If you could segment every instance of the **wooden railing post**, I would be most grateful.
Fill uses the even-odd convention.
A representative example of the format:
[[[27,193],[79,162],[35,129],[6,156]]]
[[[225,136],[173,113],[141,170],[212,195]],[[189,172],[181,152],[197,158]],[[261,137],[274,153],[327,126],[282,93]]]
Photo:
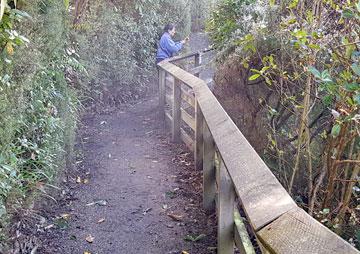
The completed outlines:
[[[173,91],[173,101],[172,114],[173,112],[172,118],[173,116],[172,123],[172,141],[175,142],[180,142],[180,137],[181,117],[181,82],[175,77],[174,76]]]
[[[165,85],[166,79],[166,72],[162,69],[160,67],[159,72],[159,107],[160,117],[163,119],[165,116],[165,91],[166,83]]]
[[[201,65],[201,53],[197,53],[195,56],[195,62],[194,67],[197,67]],[[196,73],[195,76],[199,77],[200,75],[200,73]]]
[[[212,212],[215,208],[216,184],[215,156],[215,145],[207,123],[203,120],[203,179],[203,203],[204,209],[208,211],[208,212]]]
[[[241,216],[236,206],[234,208],[234,238],[236,245],[236,246],[241,254],[254,254],[256,253],[251,241],[245,225]]]
[[[195,147],[194,152],[195,162],[195,166],[196,170],[201,170],[203,167],[203,155],[202,151],[203,147],[203,124],[204,120],[203,115],[201,111],[201,109],[199,105],[195,99]]]
[[[234,249],[235,245],[234,238],[234,214],[235,194],[234,187],[223,161],[221,161],[219,168],[217,171],[218,187],[218,197],[217,201],[218,207],[217,209],[218,213],[218,254],[234,254]]]
[[[196,54],[195,57],[195,67],[197,67],[201,65],[201,53],[200,52]]]

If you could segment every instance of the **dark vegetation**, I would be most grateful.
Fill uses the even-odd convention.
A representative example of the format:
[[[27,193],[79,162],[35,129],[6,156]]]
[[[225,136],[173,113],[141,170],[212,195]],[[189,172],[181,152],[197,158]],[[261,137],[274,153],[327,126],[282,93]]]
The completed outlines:
[[[0,252],[3,251],[5,241],[8,235],[9,225],[12,217],[21,217],[26,208],[31,209],[33,196],[37,193],[49,199],[47,192],[50,182],[60,168],[64,167],[71,152],[77,115],[78,102],[72,76],[75,71],[82,68],[75,58],[66,53],[68,34],[66,9],[63,2],[53,1],[29,0],[31,1],[7,1],[1,1],[1,15],[4,11],[0,26],[0,140]]]
[[[264,1],[242,0],[222,0],[212,14],[208,24],[208,29],[215,48],[218,49],[215,93],[229,113],[284,186],[298,203],[310,214],[354,245],[360,247],[359,209],[360,129],[360,36],[360,1]]]

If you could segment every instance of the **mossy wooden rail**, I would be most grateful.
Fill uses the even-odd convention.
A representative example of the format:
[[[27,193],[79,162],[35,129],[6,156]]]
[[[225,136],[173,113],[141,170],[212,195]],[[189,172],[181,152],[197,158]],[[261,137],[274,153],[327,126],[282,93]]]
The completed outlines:
[[[205,209],[210,211],[216,208],[218,223],[218,244],[217,249],[219,254],[229,254],[235,252],[235,246],[241,254],[254,253],[260,249],[264,253],[288,254],[293,253],[313,254],[318,253],[359,253],[355,248],[306,213],[303,209],[299,208],[246,139],[231,119],[203,80],[195,76],[201,71],[201,52],[176,57],[159,63],[159,101],[161,113],[171,128],[172,141],[177,142],[183,141],[194,153],[196,170],[203,170],[203,202]],[[194,65],[188,72],[173,63],[186,59],[191,60]],[[240,216],[239,207],[245,218]],[[254,244],[259,246],[255,251]],[[244,220],[250,225],[246,227]]]

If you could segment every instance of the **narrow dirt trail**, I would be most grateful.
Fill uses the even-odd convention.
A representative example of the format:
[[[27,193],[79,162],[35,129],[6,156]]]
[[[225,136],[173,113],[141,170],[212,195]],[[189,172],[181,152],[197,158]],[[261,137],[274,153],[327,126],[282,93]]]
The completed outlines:
[[[158,119],[157,99],[150,98],[112,113],[87,113],[83,119],[83,127],[79,134],[78,151],[82,152],[82,158],[77,160],[77,170],[67,177],[67,186],[72,194],[63,200],[64,205],[57,210],[57,214],[68,214],[68,229],[64,230],[56,229],[47,236],[48,240],[47,246],[42,253],[51,253],[82,254],[86,251],[99,254],[112,253],[152,253],[181,253],[185,250],[189,253],[213,253],[214,239],[214,230],[212,222],[201,208],[201,173],[194,171],[191,156],[183,146],[171,144],[162,124]],[[188,235],[195,237],[201,234],[207,235],[197,242],[185,241],[184,237]],[[90,234],[94,238],[92,244],[85,240]],[[75,183],[84,180],[88,183]],[[98,204],[88,205],[99,200]],[[97,223],[104,218],[103,223]],[[168,214],[174,214],[173,218]]]

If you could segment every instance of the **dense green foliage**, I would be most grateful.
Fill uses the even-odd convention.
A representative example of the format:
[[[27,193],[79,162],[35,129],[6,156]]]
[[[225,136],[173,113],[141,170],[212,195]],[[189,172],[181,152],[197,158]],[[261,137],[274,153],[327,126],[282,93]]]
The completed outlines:
[[[215,46],[219,49],[218,58],[220,72],[217,76],[218,84],[223,80],[241,80],[238,84],[241,89],[241,93],[246,95],[252,111],[252,118],[257,118],[266,129],[258,130],[262,137],[268,141],[264,149],[264,157],[273,171],[301,206],[327,226],[358,246],[360,242],[359,215],[359,193],[360,115],[360,1],[267,1],[223,0],[212,14],[208,27]],[[235,73],[225,72],[233,70],[230,65],[238,66],[239,72]],[[246,130],[246,124],[242,123],[240,127]]]
[[[12,1],[6,6],[4,15],[0,24],[0,153],[0,253],[8,221],[12,215],[21,213],[25,199],[37,193],[47,195],[45,186],[55,177],[59,167],[63,167],[66,160],[66,155],[70,155],[73,141],[78,104],[75,91],[71,86],[69,73],[81,67],[75,58],[70,57],[65,51],[66,43],[68,36],[68,23],[65,5],[62,1],[50,1],[33,0],[25,2],[18,0],[18,6],[14,6]]]
[[[211,11],[214,7],[218,1],[219,0],[191,0],[191,10],[192,30],[194,32],[200,32],[204,30],[206,21],[209,18]]]
[[[106,103],[114,104],[129,101],[137,98],[143,94],[149,86],[149,79],[154,77],[156,72],[155,63],[155,58],[157,43],[161,35],[163,27],[168,23],[175,23],[178,28],[177,40],[190,33],[191,20],[190,11],[191,6],[186,0],[178,1],[173,0],[167,1],[160,0],[150,1],[138,0],[136,1],[117,1],[113,2],[101,1],[89,3],[81,8],[89,9],[75,24],[76,39],[78,43],[77,49],[89,71],[91,77],[90,84],[92,91],[92,97]],[[99,93],[98,97],[94,94],[95,90]]]

